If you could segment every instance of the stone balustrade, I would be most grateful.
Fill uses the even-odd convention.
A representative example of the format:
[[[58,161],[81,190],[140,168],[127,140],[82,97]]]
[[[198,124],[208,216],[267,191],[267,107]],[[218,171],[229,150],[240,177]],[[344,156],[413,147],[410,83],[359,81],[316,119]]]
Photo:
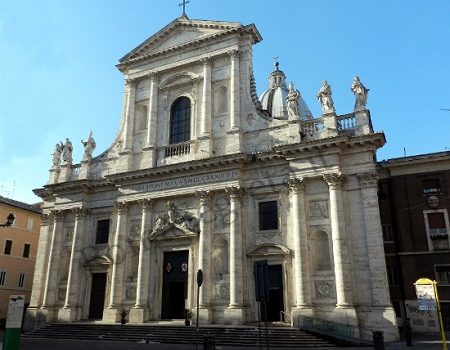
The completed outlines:
[[[164,147],[164,155],[166,158],[169,157],[179,156],[187,154],[189,154],[191,149],[191,143],[189,142],[184,142],[182,143],[181,143],[170,145]]]

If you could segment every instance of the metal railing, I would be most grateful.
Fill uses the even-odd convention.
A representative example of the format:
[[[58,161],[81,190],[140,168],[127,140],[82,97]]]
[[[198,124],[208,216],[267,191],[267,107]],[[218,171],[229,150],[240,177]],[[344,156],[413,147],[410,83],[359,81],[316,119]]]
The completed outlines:
[[[335,322],[306,316],[298,316],[298,327],[303,330],[320,333],[333,336],[345,338],[354,338],[355,333],[354,332],[355,327],[353,326]]]

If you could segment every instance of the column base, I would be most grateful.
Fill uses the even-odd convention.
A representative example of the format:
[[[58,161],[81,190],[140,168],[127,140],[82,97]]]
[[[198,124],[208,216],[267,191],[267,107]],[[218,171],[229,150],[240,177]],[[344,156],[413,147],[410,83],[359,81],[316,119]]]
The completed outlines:
[[[199,323],[208,324],[212,323],[212,313],[210,308],[204,307],[200,307],[199,310]],[[196,318],[194,316],[194,323],[196,322]]]
[[[354,338],[360,338],[360,333],[357,315],[356,310],[354,306],[346,306],[340,305],[335,307],[333,311],[333,322],[334,322],[349,326],[353,328],[353,335],[348,335]]]
[[[245,319],[245,309],[242,307],[228,307],[228,308],[224,310],[224,323],[226,324],[239,325],[244,323]]]
[[[56,321],[58,316],[58,310],[52,307],[42,307],[41,306],[40,311],[45,317],[46,322],[49,322]]]
[[[26,311],[25,317],[23,325],[23,329],[24,331],[28,331],[42,327],[46,322],[46,312],[45,312],[37,307],[29,307]]]
[[[298,326],[302,324],[302,320],[301,318],[302,316],[307,317],[313,317],[314,312],[312,306],[296,306],[291,309],[291,316],[290,320],[291,326],[296,327],[300,327]]]
[[[103,314],[102,321],[108,323],[119,323],[121,319],[120,310],[121,309],[115,308],[106,308],[108,309],[104,309]]]
[[[360,321],[361,334],[361,338],[370,340],[372,336],[372,331],[382,331],[384,335],[384,339],[386,342],[390,342],[399,340],[399,333],[397,325],[397,320],[394,309],[390,306],[375,306],[363,311],[359,311],[358,314]]]
[[[66,307],[68,308],[63,308],[59,309],[58,314],[58,321],[68,322],[72,322],[76,320],[77,320],[77,307]]]
[[[129,317],[129,323],[143,323],[148,320],[149,316],[149,309],[146,307],[135,307],[131,309],[130,308]]]

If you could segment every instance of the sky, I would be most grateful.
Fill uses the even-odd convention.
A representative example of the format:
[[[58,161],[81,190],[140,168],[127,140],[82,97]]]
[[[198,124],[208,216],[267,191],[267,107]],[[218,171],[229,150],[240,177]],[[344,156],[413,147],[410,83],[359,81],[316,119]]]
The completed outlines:
[[[370,89],[367,105],[371,112],[374,130],[385,132],[387,143],[377,154],[378,160],[409,155],[450,150],[450,112],[441,109],[450,109],[450,0],[277,0],[191,0],[185,9],[189,18],[240,22],[245,25],[255,23],[264,40],[254,46],[254,70],[259,95],[267,88],[267,77],[273,69],[274,57],[279,57],[280,68],[299,90],[315,117],[320,117],[321,109],[315,95],[324,79],[331,85],[337,114],[352,113],[354,101],[350,88],[353,76],[358,75],[365,86]],[[11,0],[2,2],[0,12],[0,195],[29,203],[40,201],[31,191],[46,184],[55,143],[70,138],[74,146],[74,163],[81,161],[83,150],[80,140],[86,140],[91,129],[97,144],[94,157],[110,146],[118,130],[122,110],[124,82],[122,75],[115,66],[120,58],[170,22],[181,15],[180,0],[139,0],[123,2],[111,0]]]

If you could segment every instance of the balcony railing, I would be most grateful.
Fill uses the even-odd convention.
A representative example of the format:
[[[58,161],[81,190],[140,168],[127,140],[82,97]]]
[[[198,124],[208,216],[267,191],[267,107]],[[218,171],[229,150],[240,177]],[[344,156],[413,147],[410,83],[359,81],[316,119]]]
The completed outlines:
[[[189,142],[185,142],[176,144],[169,145],[164,147],[164,155],[166,158],[169,157],[179,156],[189,154],[191,149],[191,143]]]
[[[336,117],[337,127],[338,132],[341,133],[349,133],[350,135],[354,135],[356,127],[356,119],[354,113],[349,113],[351,114],[348,114]]]

